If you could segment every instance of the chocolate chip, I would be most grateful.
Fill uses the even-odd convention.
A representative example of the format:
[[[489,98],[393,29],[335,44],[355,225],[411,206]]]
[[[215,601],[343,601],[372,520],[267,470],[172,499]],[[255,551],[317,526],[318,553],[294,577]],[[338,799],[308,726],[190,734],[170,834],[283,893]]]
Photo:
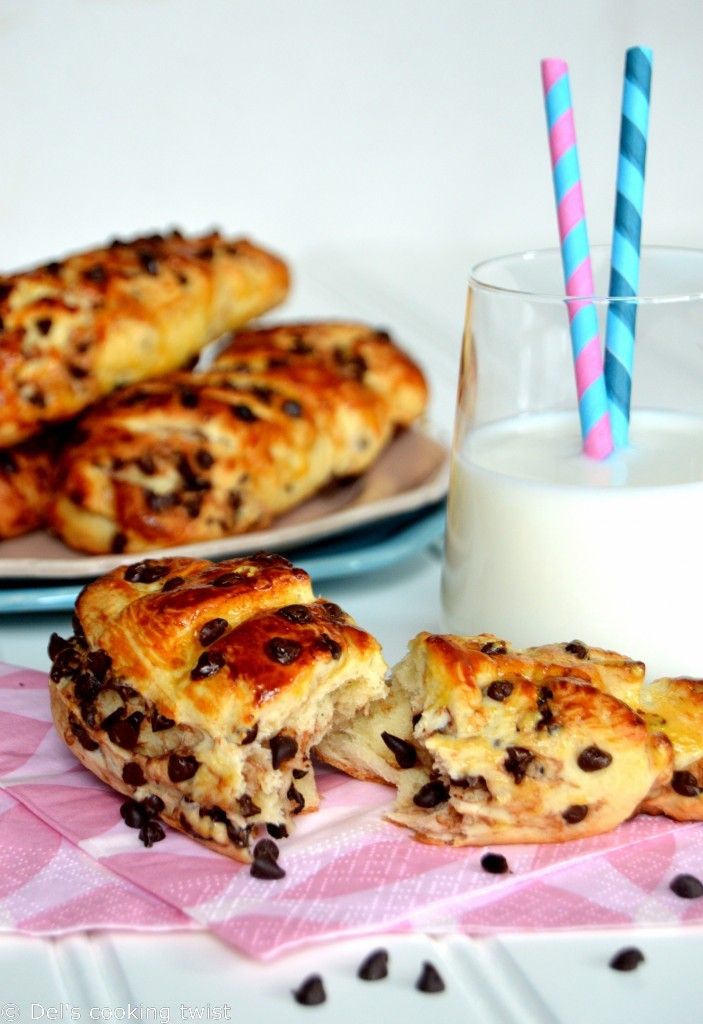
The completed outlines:
[[[170,780],[175,783],[183,782],[192,778],[196,773],[199,767],[199,763],[196,758],[190,755],[183,755],[171,754],[168,761],[168,775]]]
[[[283,733],[279,733],[271,738],[270,744],[272,767],[277,770],[281,765],[295,756],[298,750],[298,744],[295,738],[289,735]]]
[[[201,468],[206,470],[212,467],[214,463],[214,458],[210,452],[204,449],[199,449],[195,455],[196,464]]]
[[[516,784],[520,784],[524,778],[528,767],[535,757],[534,753],[526,748],[519,746],[510,746],[506,748],[507,756],[503,764],[506,771],[512,775]]]
[[[154,254],[146,251],[138,251],[138,257],[141,268],[148,274],[154,276],[158,274],[159,270],[159,264]]]
[[[541,686],[538,692],[537,703],[539,707],[544,704],[548,701],[552,699],[554,695],[552,690],[547,686]]]
[[[412,716],[412,725],[414,729],[423,716],[423,712],[418,712]]]
[[[154,710],[151,715],[150,724],[153,732],[159,732],[167,730],[175,726],[175,720],[172,719],[162,714],[156,710]]]
[[[481,652],[488,655],[505,655],[507,652],[507,646],[501,641],[489,641],[480,648]]]
[[[102,684],[93,673],[85,671],[79,674],[75,682],[74,689],[74,693],[77,700],[81,703],[88,703],[94,700],[94,699],[100,691]]]
[[[251,865],[250,871],[250,875],[255,878],[263,880],[277,880],[285,877],[285,870],[274,860],[266,857],[260,858],[255,857]]]
[[[156,471],[156,464],[153,457],[147,453],[138,458],[136,461],[138,468],[146,475],[153,475]]]
[[[89,652],[86,658],[86,667],[100,682],[104,682],[112,664],[112,660],[109,654],[101,648]]]
[[[696,877],[690,874],[678,874],[671,882],[669,888],[679,897],[685,899],[696,899],[703,896],[703,883]]]
[[[179,396],[181,405],[186,408],[197,408],[199,401],[199,396],[195,391],[188,389],[183,389]]]
[[[235,572],[230,572],[222,574],[214,579],[211,583],[212,586],[225,588],[241,582],[243,577],[239,574]]]
[[[202,259],[207,260],[211,260],[214,255],[214,251],[212,246],[204,246],[196,251],[195,256]]]
[[[283,607],[277,610],[276,614],[288,621],[298,624],[303,624],[310,623],[313,619],[312,613],[306,605],[294,604]]]
[[[45,265],[45,271],[53,276],[57,276],[60,272],[61,268],[61,263],[57,261],[51,261]]]
[[[323,602],[320,606],[324,613],[332,621],[338,623],[343,623],[347,621],[347,616],[340,606],[332,602]]]
[[[281,407],[284,413],[292,418],[299,418],[302,414],[302,407],[299,402],[289,399],[284,401]]]
[[[303,778],[308,774],[308,770],[294,768],[292,771],[292,775],[294,779],[299,780]]]
[[[577,640],[575,640],[565,645],[565,650],[581,660],[588,658],[588,649],[584,643]]]
[[[0,471],[9,474],[13,474],[17,472],[17,465],[10,451],[2,450],[0,453]]]
[[[165,838],[165,834],[162,826],[157,820],[149,819],[144,823],[139,832],[139,838],[147,849],[151,846]]]
[[[584,749],[578,756],[577,761],[579,768],[585,772],[592,772],[601,770],[606,768],[612,763],[612,755],[596,746],[592,745]]]
[[[175,589],[185,582],[184,578],[176,575],[168,579],[163,586],[162,591],[164,593],[168,592]]]
[[[206,651],[201,654],[195,666],[191,672],[191,679],[197,680],[211,677],[221,670],[224,665],[225,661],[224,655],[218,651],[214,651],[210,652]]]
[[[317,649],[323,650],[329,653],[333,660],[338,660],[342,654],[342,646],[335,640],[330,637],[326,634],[321,634],[316,640],[315,645]]]
[[[205,647],[209,646],[222,636],[228,627],[228,623],[226,619],[218,617],[204,623],[200,629],[198,634],[201,645]]]
[[[253,850],[254,859],[278,861],[280,850],[272,839],[263,838],[256,843]]]
[[[303,796],[291,782],[291,784],[287,792],[287,798],[296,805],[292,812],[294,816],[301,813],[305,806],[305,800]]]
[[[165,805],[162,799],[157,794],[151,794],[142,801],[142,806],[146,814],[150,816],[158,816],[164,809]]]
[[[576,805],[570,805],[566,810],[562,812],[562,817],[567,824],[578,824],[586,818],[589,809],[587,805]]]
[[[258,805],[257,806],[248,794],[244,794],[238,801],[241,814],[244,818],[248,818],[260,813],[261,809]]]
[[[388,952],[384,949],[377,949],[368,955],[360,965],[357,972],[357,977],[363,980],[370,981],[381,980],[387,977],[388,973]]]
[[[619,971],[628,972],[636,969],[645,959],[643,954],[637,947],[628,947],[623,949],[613,956],[609,963],[610,968]]]
[[[491,699],[498,702],[502,702],[508,698],[512,693],[514,688],[513,684],[505,680],[497,680],[490,684],[486,690],[486,695]]]
[[[249,423],[257,421],[259,418],[250,407],[244,404],[234,404],[231,408],[232,414],[240,421]]]
[[[288,837],[288,831],[285,825],[281,824],[267,823],[266,825],[267,833],[275,839],[283,839]]]
[[[282,637],[274,636],[269,639],[264,646],[264,652],[270,660],[281,665],[289,665],[298,659],[302,652],[302,645],[296,641]]]
[[[91,738],[85,729],[72,714],[69,719],[69,723],[71,731],[82,747],[89,751],[93,751],[99,748],[99,744]]]
[[[119,554],[123,553],[127,545],[127,536],[122,532],[118,531],[114,533],[111,545],[111,552],[115,554]]]
[[[235,490],[231,490],[228,495],[228,504],[231,510],[235,512],[241,508],[242,502],[241,494]]]
[[[322,980],[319,975],[311,975],[300,985],[298,989],[293,991],[294,999],[300,1004],[309,1006],[323,1004],[326,1000],[326,994]]]
[[[163,578],[169,571],[168,566],[158,562],[150,560],[135,563],[129,566],[125,571],[124,577],[126,581],[134,583],[151,583]]]
[[[484,791],[488,793],[489,789],[485,778],[481,775],[470,775],[459,779],[450,779],[451,785],[472,791]]]
[[[249,842],[249,835],[251,826],[247,826],[240,828],[227,819],[225,823],[228,838],[232,844],[239,848],[244,849],[248,848]]]
[[[558,728],[558,724],[551,708],[546,704],[541,708],[539,717],[536,723],[536,730],[539,731],[546,728],[550,734]]]
[[[101,265],[97,264],[84,271],[83,275],[86,280],[96,283],[104,283],[107,279],[107,274],[105,268]]]
[[[483,855],[480,862],[483,870],[488,873],[493,874],[503,874],[509,872],[509,867],[506,859],[503,855],[489,852]]]
[[[416,988],[425,993],[438,993],[444,991],[445,985],[441,976],[435,967],[429,962],[424,962],[422,971],[416,983]]]
[[[199,814],[200,817],[210,817],[213,821],[227,824],[228,820],[229,820],[225,811],[220,807],[216,805],[209,808],[200,807]]]
[[[111,741],[123,749],[132,750],[138,743],[141,723],[144,717],[142,712],[136,711],[124,718],[118,718],[107,725],[103,724]]]
[[[252,744],[256,738],[258,734],[258,724],[255,725],[247,731],[240,742],[241,746]]]
[[[68,647],[57,655],[50,673],[51,681],[58,682],[65,677],[70,679],[75,678],[80,668],[81,662],[80,654],[72,647]]]
[[[135,762],[128,762],[123,766],[122,773],[122,778],[125,783],[132,786],[137,787],[141,786],[145,784],[145,778],[141,766]]]
[[[414,767],[417,762],[417,751],[413,745],[399,737],[385,731],[381,733],[381,737],[384,743],[393,754],[399,768],[405,769]]]
[[[52,319],[49,317],[44,317],[37,320],[35,325],[38,331],[42,336],[46,336],[51,329],[52,325]]]
[[[72,650],[69,641],[63,638],[55,632],[51,634],[48,646],[48,653],[51,661],[54,662],[60,653],[66,650]]]
[[[685,771],[677,771],[673,773],[671,783],[672,789],[680,795],[687,797],[694,797],[699,795],[702,790],[696,777],[691,772]]]
[[[128,800],[120,806],[120,814],[128,827],[137,829],[142,827],[148,819],[141,804],[132,800]]]
[[[412,800],[416,806],[428,809],[433,808],[449,799],[449,791],[445,785],[439,781],[430,781],[421,787]]]

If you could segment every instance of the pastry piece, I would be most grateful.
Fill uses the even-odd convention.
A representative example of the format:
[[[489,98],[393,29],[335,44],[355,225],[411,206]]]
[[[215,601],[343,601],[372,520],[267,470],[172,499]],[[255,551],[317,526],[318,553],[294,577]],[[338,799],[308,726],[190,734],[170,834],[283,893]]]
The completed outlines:
[[[546,645],[524,649],[524,656],[535,661],[535,672],[545,672],[544,666],[548,664],[545,675],[554,674],[562,675],[574,681],[581,680],[623,701],[636,711],[639,707],[640,691],[644,679],[645,667],[644,662],[633,660],[619,653],[589,646],[578,639],[566,643]]]
[[[192,239],[175,232],[165,237],[156,235],[127,242],[117,241],[103,249],[77,254],[35,269],[0,278],[0,447],[12,445],[38,432],[45,422],[68,419],[117,387],[174,370],[196,355],[205,344],[276,305],[285,297],[288,286],[287,267],[277,258],[247,241],[224,239],[217,232]]]
[[[34,439],[10,449],[0,449],[0,541],[32,531],[44,525],[48,506],[55,487],[55,466],[58,446],[56,439],[47,432]]]
[[[175,374],[121,391],[87,414],[80,423],[83,440],[65,452],[60,474],[62,486],[50,515],[53,528],[68,545],[88,552],[137,551],[196,542],[265,527],[276,517],[335,480],[360,474],[373,462],[398,428],[407,426],[425,407],[427,391],[420,369],[383,334],[359,325],[311,325],[246,332],[228,350],[237,357],[203,372]]]
[[[642,718],[620,700],[584,681],[554,674],[551,657],[543,661],[509,649],[505,642],[487,635],[470,638],[422,633],[411,642],[409,654],[394,670],[388,696],[372,707],[370,714],[329,733],[317,748],[321,758],[354,776],[388,782],[398,787],[397,801],[388,819],[411,828],[424,841],[462,845],[562,841],[606,832],[633,814],[656,781],[665,778],[671,769],[671,746],[666,738],[650,735]]]
[[[148,560],[118,569],[84,588],[76,605],[75,634],[68,642],[52,636],[51,704],[57,730],[81,762],[114,789],[161,811],[163,820],[235,859],[248,860],[253,834],[268,824],[279,838],[287,834],[297,813],[317,809],[318,797],[309,750],[331,726],[338,727],[386,691],[385,666],[378,643],[336,605],[314,597],[308,575],[280,556],[265,553],[218,563],[189,559]]]
[[[662,678],[642,687],[640,705],[644,716],[653,732],[662,732],[673,746],[673,773],[655,787],[641,806],[642,811],[649,814],[663,814],[680,821],[703,821],[703,680],[687,678]]]

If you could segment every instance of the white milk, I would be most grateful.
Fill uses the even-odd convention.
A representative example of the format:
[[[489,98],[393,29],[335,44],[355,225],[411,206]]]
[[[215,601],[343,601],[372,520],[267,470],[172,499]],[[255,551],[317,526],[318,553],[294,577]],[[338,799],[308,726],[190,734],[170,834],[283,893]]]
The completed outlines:
[[[679,413],[641,411],[632,416],[630,448],[600,463],[582,456],[576,416],[564,413],[532,414],[483,427],[471,432],[452,466],[442,597],[447,630],[459,633],[493,632],[521,646],[576,639],[622,652],[646,662],[648,678],[675,674],[703,675],[703,418]]]

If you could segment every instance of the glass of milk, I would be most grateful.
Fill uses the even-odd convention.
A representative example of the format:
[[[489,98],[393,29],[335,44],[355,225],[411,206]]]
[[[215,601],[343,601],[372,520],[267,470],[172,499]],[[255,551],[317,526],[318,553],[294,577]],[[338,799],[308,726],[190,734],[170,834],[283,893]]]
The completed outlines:
[[[521,646],[578,639],[646,661],[648,679],[664,675],[703,675],[703,251],[654,246],[642,251],[640,294],[636,299],[595,298],[603,340],[609,302],[637,304],[637,321],[629,447],[599,462],[582,455],[567,311],[559,250],[529,252],[487,261],[474,268],[470,281],[454,436],[442,589],[444,627],[457,634],[494,633]],[[597,246],[592,252],[597,295],[608,296],[609,249]]]

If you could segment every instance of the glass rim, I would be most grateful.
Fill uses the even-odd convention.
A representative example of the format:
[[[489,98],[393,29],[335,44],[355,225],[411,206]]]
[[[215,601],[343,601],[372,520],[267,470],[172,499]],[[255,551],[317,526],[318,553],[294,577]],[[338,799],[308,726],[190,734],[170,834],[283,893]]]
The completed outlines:
[[[700,290],[693,291],[667,292],[659,294],[640,294],[633,296],[612,296],[600,294],[592,295],[568,296],[564,292],[536,291],[499,285],[481,279],[481,273],[495,266],[511,260],[518,260],[526,262],[545,256],[556,257],[561,263],[561,252],[559,248],[553,247],[512,252],[480,261],[471,267],[468,286],[474,286],[484,291],[545,303],[590,302],[595,304],[630,303],[638,305],[703,300],[703,248],[665,245],[644,245],[641,250],[642,254],[677,254],[685,256],[696,256],[700,258],[702,270]],[[610,253],[610,246],[604,243],[591,246],[591,252]]]

